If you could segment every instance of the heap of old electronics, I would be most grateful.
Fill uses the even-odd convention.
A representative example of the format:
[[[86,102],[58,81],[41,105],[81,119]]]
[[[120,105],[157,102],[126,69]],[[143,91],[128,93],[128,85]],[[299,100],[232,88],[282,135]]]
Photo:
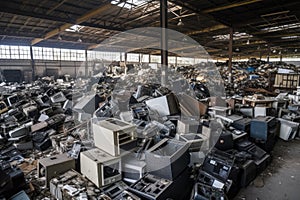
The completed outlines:
[[[46,76],[30,84],[1,84],[0,119],[0,145],[1,149],[0,160],[0,198],[45,199],[51,196],[57,199],[97,199],[113,200],[128,199],[164,200],[168,199],[181,200],[232,199],[241,188],[246,187],[265,169],[272,159],[272,150],[278,138],[287,141],[299,136],[300,106],[299,101],[300,92],[296,90],[294,94],[282,93],[275,97],[268,97],[263,95],[215,97],[211,96],[204,82],[196,77],[174,81],[173,88],[178,88],[175,84],[180,84],[188,81],[190,89],[194,89],[195,96],[188,94],[184,91],[174,91],[159,84],[145,83],[131,89],[131,93],[121,91],[113,92],[120,77],[106,75],[90,79],[78,78],[73,80],[66,76],[55,80]],[[195,72],[194,68],[176,68],[176,70],[186,75]]]

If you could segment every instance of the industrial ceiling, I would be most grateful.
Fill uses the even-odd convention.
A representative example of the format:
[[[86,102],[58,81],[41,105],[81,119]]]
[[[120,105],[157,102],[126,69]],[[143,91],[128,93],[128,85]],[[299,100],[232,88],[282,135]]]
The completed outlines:
[[[230,0],[190,0],[182,1],[168,0],[168,28],[187,34],[201,44],[213,58],[228,58],[229,30],[231,26],[234,31],[233,49],[235,58],[261,57],[266,55],[291,57],[300,56],[300,0],[246,0],[242,1]],[[111,1],[99,0],[11,0],[9,1],[1,1],[0,14],[0,44],[44,46],[49,47],[84,49],[92,49],[104,40],[120,32],[135,28],[160,26],[160,2],[149,0],[115,0]],[[142,51],[154,54],[159,52],[152,49]]]

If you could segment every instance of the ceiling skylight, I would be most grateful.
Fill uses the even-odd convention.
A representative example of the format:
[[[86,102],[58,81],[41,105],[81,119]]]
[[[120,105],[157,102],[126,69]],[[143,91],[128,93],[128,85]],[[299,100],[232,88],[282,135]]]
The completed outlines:
[[[134,7],[144,4],[148,2],[147,0],[128,0],[124,2],[120,3],[118,2],[121,2],[117,0],[113,0],[112,2],[111,0],[111,4],[112,4],[116,5],[120,7],[124,7],[130,9],[133,7]]]
[[[69,28],[64,30],[66,31],[71,32],[80,32],[81,29],[85,27],[84,26],[78,25],[74,25],[72,26]]]
[[[242,33],[236,32],[233,35],[233,40],[245,39],[249,39],[250,38],[254,36],[246,33]],[[229,34],[224,34],[226,35],[219,35],[213,36],[213,39],[222,41],[222,40],[226,41],[224,40],[229,40]]]

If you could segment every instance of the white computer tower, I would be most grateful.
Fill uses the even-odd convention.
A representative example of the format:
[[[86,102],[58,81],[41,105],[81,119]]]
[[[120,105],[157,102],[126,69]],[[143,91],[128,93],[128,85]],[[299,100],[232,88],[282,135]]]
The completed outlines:
[[[99,187],[105,186],[118,181],[121,180],[121,158],[119,157],[114,157],[103,151],[97,148],[92,149],[87,151],[81,152],[80,157],[80,165],[81,173],[87,177],[92,182]]]
[[[103,150],[113,156],[118,156],[121,154],[122,150],[128,151],[134,149],[136,146],[136,126],[130,123],[113,118],[109,118],[101,121],[97,120],[93,120],[92,124],[92,128],[94,139],[95,146]]]

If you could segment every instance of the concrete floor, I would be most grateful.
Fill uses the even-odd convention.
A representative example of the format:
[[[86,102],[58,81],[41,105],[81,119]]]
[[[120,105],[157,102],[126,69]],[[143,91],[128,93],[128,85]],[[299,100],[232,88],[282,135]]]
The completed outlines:
[[[300,140],[299,138],[292,141],[286,142],[280,139],[277,142],[272,154],[273,158],[272,162],[265,171],[252,182],[247,188],[241,189],[235,198],[235,200],[300,200]]]

